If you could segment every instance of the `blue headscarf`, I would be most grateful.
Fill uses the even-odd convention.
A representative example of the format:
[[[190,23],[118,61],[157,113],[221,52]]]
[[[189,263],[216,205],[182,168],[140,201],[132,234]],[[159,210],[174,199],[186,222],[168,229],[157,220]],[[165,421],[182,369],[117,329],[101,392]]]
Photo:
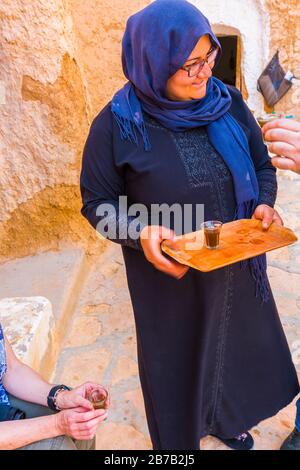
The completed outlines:
[[[232,100],[228,90],[222,82],[213,76],[208,80],[206,97],[198,100],[174,101],[167,98],[166,91],[167,81],[186,61],[201,37],[208,34],[212,43],[221,48],[220,43],[214,34],[206,17],[194,6],[185,0],[156,0],[148,6],[132,16],[128,20],[122,44],[122,59],[123,71],[129,82],[114,95],[111,106],[113,114],[119,126],[122,138],[138,144],[137,132],[141,135],[146,152],[151,150],[151,144],[143,117],[143,110],[165,127],[175,132],[206,126],[210,142],[223,158],[233,177],[236,201],[236,219],[251,218],[257,204],[259,193],[259,188],[254,167],[245,133],[229,112]],[[257,257],[250,261],[251,270],[258,290],[265,302],[269,297],[269,289],[266,274],[266,264],[265,257]]]

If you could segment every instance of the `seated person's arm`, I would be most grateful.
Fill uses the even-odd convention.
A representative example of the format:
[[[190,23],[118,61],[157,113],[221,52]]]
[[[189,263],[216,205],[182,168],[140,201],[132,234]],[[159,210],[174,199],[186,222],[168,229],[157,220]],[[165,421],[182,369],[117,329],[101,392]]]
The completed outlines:
[[[103,409],[97,410],[91,409],[92,405],[84,398],[85,392],[89,387],[96,388],[97,384],[88,383],[78,387],[70,392],[62,392],[58,395],[60,408],[67,408],[58,413],[41,417],[29,419],[0,422],[0,449],[16,449],[40,440],[56,437],[62,435],[67,435],[80,440],[87,440],[93,438],[99,424],[107,418],[107,411]],[[23,400],[47,406],[47,397],[52,385],[42,379],[40,375],[17,359],[8,341],[5,338],[5,344],[7,364],[7,370],[3,378],[3,384],[6,390],[11,394]]]
[[[11,346],[5,338],[6,355],[7,359],[7,371],[4,377],[3,384],[6,390],[12,395],[20,399],[45,406],[47,406],[47,397],[53,385],[47,382],[37,373],[32,369],[18,360],[13,351]]]
[[[52,438],[63,434],[59,427],[57,417],[54,413],[53,415],[29,419],[0,422],[0,449],[10,450],[19,448],[32,443],[43,439]]]
[[[29,419],[0,422],[0,450],[10,450],[19,448],[44,439],[53,438],[62,435],[67,435],[78,440],[89,440],[93,438],[100,423],[107,418],[107,411],[102,409],[87,411],[82,408],[72,408],[74,409],[64,410],[56,414],[35,418]]]
[[[53,385],[46,381],[36,372],[31,368],[18,360],[14,353],[10,344],[5,337],[5,342],[7,362],[7,371],[3,380],[3,384],[8,393],[20,399],[41,405],[47,407],[47,397]],[[93,407],[86,397],[89,391],[102,386],[98,384],[88,382],[77,387],[70,391],[63,391],[58,394],[56,402],[60,409],[67,409],[79,407],[83,407],[90,411]]]
[[[46,382],[30,368],[18,360],[13,351],[8,341],[5,338],[5,344],[7,364],[7,371],[3,379],[3,384],[6,390],[11,394],[21,399],[47,406],[47,396],[51,387],[49,383]],[[43,439],[52,438],[61,434],[57,421],[57,416],[53,415],[30,419],[0,422],[0,449],[15,449]]]

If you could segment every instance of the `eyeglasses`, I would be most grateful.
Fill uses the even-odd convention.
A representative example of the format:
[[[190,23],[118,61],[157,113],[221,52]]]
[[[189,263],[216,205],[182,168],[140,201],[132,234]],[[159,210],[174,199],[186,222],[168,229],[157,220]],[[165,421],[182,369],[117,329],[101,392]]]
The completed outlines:
[[[219,52],[219,48],[218,47],[214,47],[208,54],[206,58],[207,59],[199,59],[197,62],[190,65],[184,66],[180,68],[185,71],[188,72],[189,77],[193,77],[197,75],[201,72],[205,65],[206,62],[211,68],[212,69],[214,65],[214,63],[217,57]]]

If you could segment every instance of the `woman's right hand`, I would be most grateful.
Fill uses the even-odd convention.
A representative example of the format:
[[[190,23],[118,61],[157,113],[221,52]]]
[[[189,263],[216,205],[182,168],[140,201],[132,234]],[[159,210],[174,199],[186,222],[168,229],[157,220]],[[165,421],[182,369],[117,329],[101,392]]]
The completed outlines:
[[[56,422],[57,435],[66,435],[78,440],[89,440],[94,438],[99,424],[107,419],[107,410],[102,409],[86,411],[86,408],[79,407],[77,408],[63,410],[54,415]]]
[[[157,269],[165,273],[174,277],[179,280],[186,274],[189,269],[189,267],[172,260],[167,259],[163,254],[161,250],[161,244],[163,240],[170,240],[174,239],[175,235],[174,231],[161,226],[145,226],[142,230],[140,236],[141,245],[147,260]]]

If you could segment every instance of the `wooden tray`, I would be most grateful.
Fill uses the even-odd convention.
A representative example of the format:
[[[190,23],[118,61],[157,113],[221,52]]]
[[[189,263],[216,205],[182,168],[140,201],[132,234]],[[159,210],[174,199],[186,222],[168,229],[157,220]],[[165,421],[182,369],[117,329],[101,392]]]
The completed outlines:
[[[220,247],[216,250],[210,250],[203,246],[204,240],[204,232],[202,231],[187,234],[181,237],[176,237],[174,241],[166,240],[162,242],[162,251],[180,263],[204,272],[208,272],[240,261],[245,260],[282,247],[287,246],[299,240],[291,229],[272,224],[268,231],[263,231],[261,221],[255,220],[242,219],[237,221],[231,222],[223,225],[220,236]]]

